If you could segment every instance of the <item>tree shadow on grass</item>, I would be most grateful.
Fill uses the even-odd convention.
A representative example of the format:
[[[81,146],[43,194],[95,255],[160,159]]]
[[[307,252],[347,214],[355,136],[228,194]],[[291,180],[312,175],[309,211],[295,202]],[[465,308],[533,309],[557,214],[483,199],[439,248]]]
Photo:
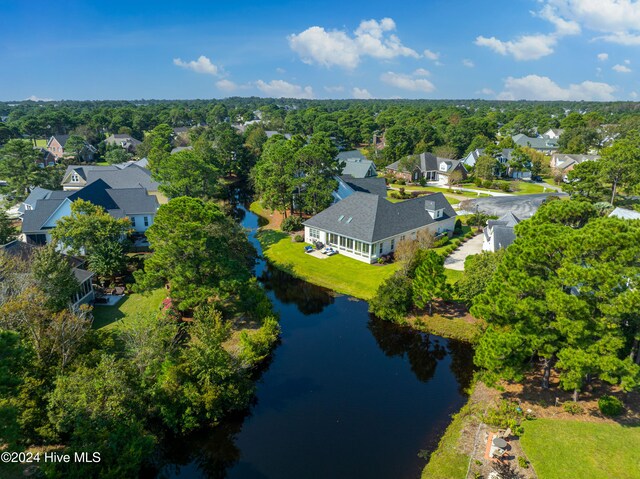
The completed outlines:
[[[102,306],[98,305],[94,306],[93,313],[94,321],[93,319],[92,329],[98,330],[103,328],[124,318],[125,315],[122,311],[122,306],[129,300],[129,296],[126,296],[115,305],[111,306]]]
[[[280,231],[268,230],[263,230],[258,232],[256,236],[259,240],[264,251],[290,235]]]

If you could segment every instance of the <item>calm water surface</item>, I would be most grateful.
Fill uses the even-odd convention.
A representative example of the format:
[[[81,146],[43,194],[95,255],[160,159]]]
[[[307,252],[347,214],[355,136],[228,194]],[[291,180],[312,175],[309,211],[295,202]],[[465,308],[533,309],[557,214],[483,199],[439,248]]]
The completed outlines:
[[[167,463],[159,477],[172,478],[284,479],[417,479],[425,463],[417,454],[423,449],[432,450],[449,422],[449,416],[460,408],[466,400],[463,392],[471,377],[472,349],[466,344],[420,333],[377,320],[368,314],[366,302],[331,294],[326,290],[296,279],[261,262],[255,269],[281,318],[282,335],[281,342],[258,379],[255,402],[246,414],[226,420],[220,427],[172,442],[163,454]],[[250,237],[258,249],[253,233],[258,225],[258,217],[240,207],[242,225],[252,230]]]

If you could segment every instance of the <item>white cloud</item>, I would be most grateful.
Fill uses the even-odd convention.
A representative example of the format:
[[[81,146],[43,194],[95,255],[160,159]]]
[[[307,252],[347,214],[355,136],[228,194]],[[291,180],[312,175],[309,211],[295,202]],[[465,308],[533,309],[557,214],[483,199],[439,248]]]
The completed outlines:
[[[179,58],[175,58],[173,61],[174,64],[180,67],[191,70],[197,73],[209,74],[211,75],[218,76],[220,73],[220,69],[216,65],[212,63],[210,59],[203,55],[201,55],[198,59],[187,62],[184,61]]]
[[[258,80],[256,83],[257,88],[262,92],[268,96],[278,98],[282,97],[287,98],[303,98],[310,99],[314,97],[313,91],[311,86],[304,87],[281,80],[273,80],[267,83],[262,80]]]
[[[34,95],[32,95],[30,96],[23,101],[43,102],[52,101],[54,100],[51,98],[46,98],[38,97]]]
[[[231,92],[236,90],[240,87],[235,83],[227,79],[223,79],[216,82],[216,84],[217,88],[224,91]]]
[[[425,49],[423,53],[423,56],[428,59],[434,61],[438,60],[440,56],[440,53],[438,52],[434,52],[428,49]]]
[[[628,65],[632,63],[631,62],[629,59],[625,59],[624,62],[624,63]]]
[[[608,60],[609,56],[608,53],[601,53],[597,55],[598,60],[603,61],[604,61]]]
[[[612,69],[613,70],[619,73],[631,73],[632,71],[630,68],[624,65],[620,64],[617,64],[613,66]]]
[[[536,60],[545,56],[552,54],[558,38],[554,35],[536,34],[538,35],[528,35],[522,36],[513,41],[503,41],[493,37],[478,36],[474,43],[479,46],[487,47],[504,56],[509,55],[513,56],[517,60]]]
[[[328,31],[319,26],[313,26],[297,34],[288,35],[289,47],[299,55],[303,62],[309,64],[318,64],[326,67],[337,66],[349,69],[355,68],[363,57],[367,56],[378,59],[392,59],[400,56],[417,58],[421,56],[414,50],[403,45],[398,37],[391,32],[396,30],[395,22],[390,18],[384,18],[380,21],[372,20],[362,21],[359,26],[352,35],[344,31],[336,30]]]
[[[280,74],[282,74],[286,73],[286,70],[284,68],[278,67],[277,69],[276,67],[276,72]]]
[[[556,10],[549,3],[542,8],[542,10],[535,15],[548,21],[555,26],[555,32],[557,36],[574,35],[581,33],[581,28],[578,22],[574,20],[567,20],[559,16]]]
[[[344,86],[340,85],[335,85],[337,86],[326,86],[325,85],[324,90],[330,93],[337,92],[342,92],[345,90]]]
[[[465,67],[471,68],[475,67],[475,65],[473,61],[469,59],[464,59],[463,58],[462,63]]]
[[[369,91],[367,89],[363,89],[356,87],[355,86],[352,90],[352,94],[353,98],[358,99],[369,99],[373,98]]]
[[[417,68],[413,73],[414,76],[430,76],[430,72],[427,70],[423,68]]]
[[[639,95],[638,94],[637,92],[633,91],[628,95],[633,99],[637,99]]]
[[[489,88],[486,88],[486,87],[476,92],[476,93],[484,95],[489,96],[495,95],[495,91]]]
[[[413,78],[409,75],[401,74],[392,72],[388,72],[381,75],[380,79],[385,83],[392,86],[406,90],[414,91],[431,92],[435,91],[435,86],[429,80],[422,78]]]
[[[529,75],[521,78],[508,77],[505,81],[504,86],[504,90],[498,95],[498,99],[505,100],[562,100],[609,101],[614,99],[613,95],[615,88],[607,83],[587,81],[577,84],[570,84],[567,88],[563,88],[547,77],[535,75]]]

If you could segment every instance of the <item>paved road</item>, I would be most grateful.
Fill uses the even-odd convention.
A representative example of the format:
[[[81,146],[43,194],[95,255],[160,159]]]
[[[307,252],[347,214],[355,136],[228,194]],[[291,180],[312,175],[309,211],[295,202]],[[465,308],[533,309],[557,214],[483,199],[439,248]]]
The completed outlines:
[[[522,220],[531,217],[537,210],[544,200],[550,196],[559,196],[565,194],[551,193],[543,193],[545,194],[517,195],[505,197],[490,197],[473,199],[465,202],[463,210],[475,212],[477,206],[478,211],[491,215],[502,216],[508,212],[512,213]]]
[[[483,234],[478,234],[464,244],[445,259],[444,267],[448,269],[462,271],[464,270],[464,262],[467,257],[468,256],[481,253],[483,241]]]

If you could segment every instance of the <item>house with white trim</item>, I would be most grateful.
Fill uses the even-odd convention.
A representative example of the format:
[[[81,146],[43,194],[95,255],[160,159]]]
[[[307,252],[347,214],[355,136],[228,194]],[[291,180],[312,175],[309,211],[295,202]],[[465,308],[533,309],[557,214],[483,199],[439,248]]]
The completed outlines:
[[[428,182],[444,185],[448,185],[450,175],[457,171],[460,173],[460,178],[464,180],[467,176],[467,172],[462,161],[437,157],[431,153],[423,153],[409,157],[411,161],[406,163],[413,163],[410,172],[401,164],[402,160],[397,161],[387,166],[385,170],[399,179],[403,179],[408,182],[418,182],[423,179]]]
[[[482,250],[485,251],[495,252],[501,249],[505,249],[515,241],[516,237],[514,229],[515,227],[521,220],[512,213],[508,213],[496,220],[488,220],[483,232],[484,236]]]
[[[321,242],[338,250],[340,254],[368,263],[374,263],[379,258],[395,251],[398,242],[405,239],[416,239],[418,232],[425,230],[438,234],[455,230],[456,213],[442,193],[437,193],[397,203],[391,203],[382,195],[360,192],[355,192],[304,222],[304,238],[307,243]]]

